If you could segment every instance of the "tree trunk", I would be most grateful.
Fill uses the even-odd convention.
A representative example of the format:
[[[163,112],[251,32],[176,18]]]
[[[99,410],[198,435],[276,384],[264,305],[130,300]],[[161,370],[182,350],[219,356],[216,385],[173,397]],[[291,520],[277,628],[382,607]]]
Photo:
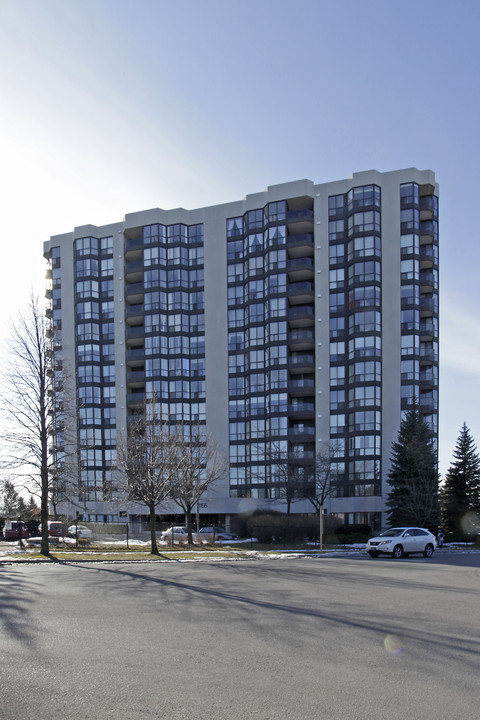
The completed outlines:
[[[187,528],[188,538],[188,543],[189,545],[193,544],[192,521],[192,508],[191,504],[185,504],[185,515]]]
[[[48,423],[47,419],[48,413],[46,405],[47,399],[46,374],[46,368],[43,364],[43,356],[40,348],[38,352],[40,364],[39,374],[40,418],[40,436],[41,458],[40,474],[41,476],[41,522],[42,526],[41,547],[41,554],[49,556],[48,516],[49,476],[48,460],[49,462],[48,443]],[[42,347],[39,343],[38,348]]]
[[[41,477],[41,509],[40,516],[42,529],[41,538],[41,554],[47,556],[50,554],[49,549],[48,520],[48,469],[47,464],[42,462]]]
[[[155,555],[159,555],[156,537],[156,524],[155,505],[153,501],[149,502],[150,520],[150,526],[151,548],[151,554]]]

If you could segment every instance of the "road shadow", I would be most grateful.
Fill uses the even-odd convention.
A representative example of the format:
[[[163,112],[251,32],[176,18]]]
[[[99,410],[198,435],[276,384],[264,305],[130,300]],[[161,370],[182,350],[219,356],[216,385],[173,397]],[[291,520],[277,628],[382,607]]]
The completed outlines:
[[[36,583],[33,577],[24,573],[21,569],[11,565],[7,566],[3,565],[0,569],[0,628],[3,633],[31,646],[35,643],[37,632],[31,621],[30,614],[31,605],[34,601],[37,590]]]
[[[466,670],[477,670],[480,653],[480,640],[477,634],[469,637],[456,628],[445,632],[430,622],[416,622],[417,614],[409,607],[401,613],[392,614],[387,607],[374,612],[363,603],[355,604],[355,594],[358,590],[358,575],[348,580],[348,569],[329,570],[323,577],[321,568],[298,567],[296,560],[295,567],[287,567],[282,563],[271,563],[268,568],[264,562],[249,564],[247,581],[244,565],[216,565],[214,571],[219,580],[206,584],[202,566],[190,566],[183,576],[176,564],[176,578],[159,577],[162,565],[147,568],[110,566],[76,565],[77,570],[91,579],[87,581],[90,587],[96,586],[108,604],[109,593],[131,592],[138,598],[138,611],[142,613],[142,607],[151,611],[153,590],[155,601],[161,609],[167,608],[187,622],[211,622],[227,608],[228,623],[245,623],[248,630],[264,636],[268,642],[267,627],[282,625],[283,641],[297,647],[300,637],[323,637],[326,641],[321,650],[328,659],[329,650],[328,637],[335,643],[352,632],[364,634],[366,643],[374,633],[376,643],[383,643],[384,637],[398,634],[409,647],[409,654],[430,674],[438,671],[438,657],[442,657],[442,662],[457,662],[460,655]],[[393,591],[421,591],[425,588],[420,581],[411,582],[410,589],[402,578],[395,585],[391,576],[388,580],[376,580]],[[326,585],[320,602],[304,596],[298,586],[306,582]],[[457,589],[457,594],[466,594],[469,602],[474,601],[470,596],[480,595],[480,586],[477,590],[468,588]],[[282,576],[281,593],[267,581],[269,576],[275,578]],[[158,614],[158,621],[164,621],[164,615]]]

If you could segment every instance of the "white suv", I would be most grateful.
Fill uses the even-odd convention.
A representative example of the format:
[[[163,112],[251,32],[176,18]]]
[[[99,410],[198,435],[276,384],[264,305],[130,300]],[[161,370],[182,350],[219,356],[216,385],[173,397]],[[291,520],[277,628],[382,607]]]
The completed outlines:
[[[369,539],[366,546],[366,551],[372,558],[376,558],[381,554],[388,554],[395,558],[407,557],[410,553],[420,553],[428,558],[432,556],[437,544],[435,536],[426,529],[414,527],[401,527],[388,529],[376,537]]]

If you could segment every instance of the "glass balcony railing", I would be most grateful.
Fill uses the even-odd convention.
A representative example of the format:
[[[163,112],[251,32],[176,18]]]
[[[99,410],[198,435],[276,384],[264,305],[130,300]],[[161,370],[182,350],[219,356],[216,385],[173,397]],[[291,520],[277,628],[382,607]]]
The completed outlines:
[[[127,306],[126,309],[126,318],[130,318],[139,316],[143,315],[144,309],[144,308],[143,304],[134,304],[136,305]]]
[[[287,263],[287,270],[291,271],[295,270],[300,269],[300,270],[305,268],[310,269],[313,271],[314,267],[314,262],[312,257],[300,257],[302,258],[289,259]]]
[[[300,209],[302,210],[290,211],[287,212],[287,222],[291,222],[300,221],[311,220],[313,223],[314,215],[313,210],[309,209]]]
[[[128,284],[127,283],[125,291],[126,297],[131,297],[137,295],[144,295],[144,285],[141,281],[136,283]]]

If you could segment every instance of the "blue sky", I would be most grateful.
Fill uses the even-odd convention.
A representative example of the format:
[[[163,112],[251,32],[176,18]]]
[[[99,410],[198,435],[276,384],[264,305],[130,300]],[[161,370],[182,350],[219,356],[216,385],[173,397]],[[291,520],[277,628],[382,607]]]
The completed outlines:
[[[480,53],[478,41],[480,3],[472,1],[406,0],[399,4],[385,0],[175,0],[0,0],[0,127],[4,278],[0,286],[0,302],[12,318],[25,303],[31,287],[44,291],[43,240],[86,223],[101,224],[120,220],[127,212],[154,207],[195,207],[234,200],[273,184],[306,177],[317,183],[347,177],[353,172],[375,168],[382,171],[414,166],[435,171],[440,187],[441,268],[440,469],[445,473],[463,421],[480,443],[480,300],[477,294],[480,255],[477,224],[479,95]]]

